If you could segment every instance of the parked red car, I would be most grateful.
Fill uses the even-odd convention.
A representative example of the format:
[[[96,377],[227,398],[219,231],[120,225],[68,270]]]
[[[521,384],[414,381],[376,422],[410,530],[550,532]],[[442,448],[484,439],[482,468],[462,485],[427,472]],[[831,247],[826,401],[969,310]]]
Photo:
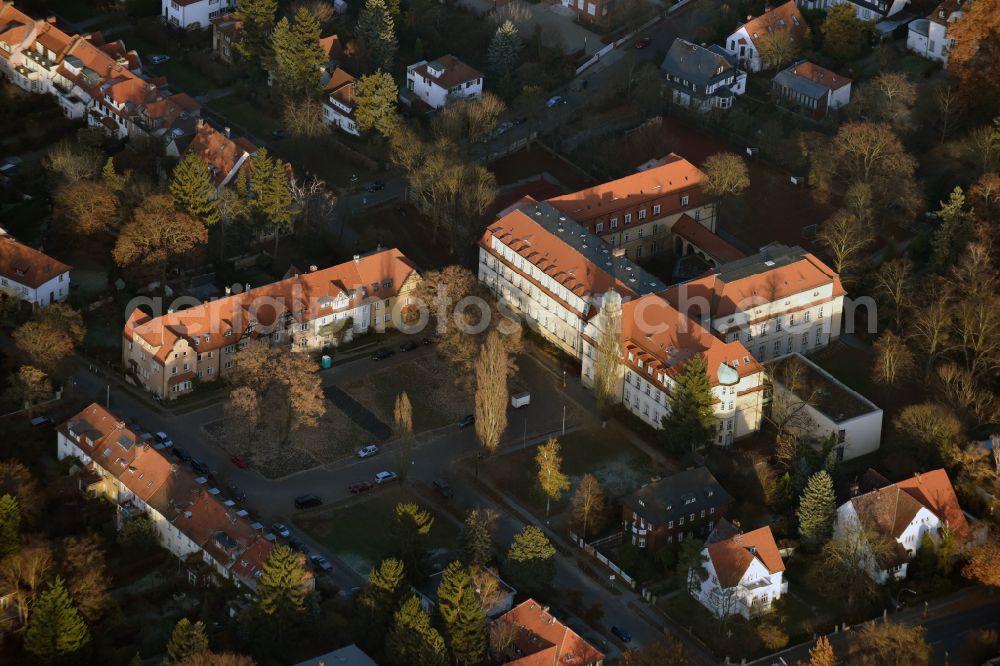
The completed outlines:
[[[246,454],[239,454],[231,457],[231,462],[236,466],[241,469],[246,469],[250,467],[250,463]]]
[[[634,44],[634,49],[643,49],[649,46],[652,41],[650,37],[644,37],[637,40]]]
[[[353,494],[358,494],[370,490],[373,486],[373,484],[369,482],[357,482],[349,486],[349,491]]]

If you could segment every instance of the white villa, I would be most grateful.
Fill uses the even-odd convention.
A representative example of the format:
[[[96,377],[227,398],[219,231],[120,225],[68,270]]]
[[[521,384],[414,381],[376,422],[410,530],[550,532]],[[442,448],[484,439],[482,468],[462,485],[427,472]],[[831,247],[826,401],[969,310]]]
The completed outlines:
[[[695,593],[695,598],[715,615],[721,617],[738,614],[748,619],[761,615],[771,610],[772,603],[787,592],[788,584],[783,579],[784,564],[769,527],[763,527],[743,534],[729,522],[722,520],[713,532],[702,552],[707,576]]]
[[[71,267],[19,242],[12,237],[0,234],[0,291],[29,303],[34,307],[44,307],[50,303],[63,301],[69,296]]]

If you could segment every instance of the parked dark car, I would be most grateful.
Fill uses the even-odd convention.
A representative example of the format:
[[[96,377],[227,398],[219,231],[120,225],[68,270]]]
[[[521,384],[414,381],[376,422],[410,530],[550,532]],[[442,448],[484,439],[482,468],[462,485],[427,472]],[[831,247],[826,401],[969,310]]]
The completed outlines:
[[[296,509],[304,509],[318,506],[322,504],[322,499],[313,494],[307,494],[295,498],[294,503]]]
[[[211,469],[205,462],[195,459],[191,459],[190,464],[193,469],[201,474],[206,475],[211,475]]]
[[[470,414],[463,417],[457,422],[458,428],[465,428],[469,427],[473,425],[475,421],[475,416]]]
[[[39,416],[31,419],[31,424],[33,427],[50,426],[54,424],[53,420],[47,416]]]
[[[528,120],[527,116],[523,116],[515,118],[512,122],[516,126],[523,124],[528,121]]]
[[[624,642],[630,642],[631,638],[630,633],[623,627],[614,624],[611,628],[611,633]]]
[[[399,347],[400,352],[407,352],[415,350],[418,346],[417,342],[412,341],[408,341]]]
[[[394,352],[390,350],[382,348],[375,351],[371,356],[371,360],[375,361],[379,361],[393,356]]]
[[[271,134],[272,138],[280,140],[280,139],[284,139],[286,135],[285,131],[280,129],[275,129]]]
[[[227,488],[230,495],[233,500],[237,502],[241,502],[245,501],[247,497],[246,494],[237,484],[230,483]]]
[[[290,547],[295,550],[301,553],[308,553],[308,549],[304,542],[293,536],[290,536],[287,540]]]
[[[317,570],[325,572],[332,571],[333,567],[331,563],[325,558],[319,555],[312,555],[310,560],[314,566]]]
[[[385,183],[381,181],[374,181],[368,185],[366,189],[368,193],[373,193],[381,190],[385,188]]]
[[[357,482],[349,486],[349,491],[353,494],[359,494],[366,491],[370,490],[372,488],[373,484],[369,482]]]
[[[449,499],[453,496],[453,491],[448,482],[443,479],[435,479],[433,482],[433,486],[437,492],[439,492],[444,498]]]
[[[173,450],[174,455],[181,461],[187,462],[192,460],[192,456],[185,448],[179,447],[174,447]]]

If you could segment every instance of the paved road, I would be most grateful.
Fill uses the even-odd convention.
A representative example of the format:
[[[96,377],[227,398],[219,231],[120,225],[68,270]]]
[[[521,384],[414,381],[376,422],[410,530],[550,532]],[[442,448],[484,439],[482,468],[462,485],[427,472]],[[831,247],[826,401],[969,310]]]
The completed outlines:
[[[923,617],[923,604],[889,616],[890,620],[923,625],[927,631],[927,639],[934,649],[933,663],[937,665],[950,664],[955,665],[969,663],[961,659],[962,648],[967,634],[971,629],[1000,629],[1000,598],[981,587],[970,587],[929,603],[927,618]],[[793,665],[801,661],[806,662],[812,643],[792,648],[772,657],[752,662],[751,666]],[[846,646],[852,634],[848,631],[831,635],[829,639],[835,652],[841,656],[846,653]]]

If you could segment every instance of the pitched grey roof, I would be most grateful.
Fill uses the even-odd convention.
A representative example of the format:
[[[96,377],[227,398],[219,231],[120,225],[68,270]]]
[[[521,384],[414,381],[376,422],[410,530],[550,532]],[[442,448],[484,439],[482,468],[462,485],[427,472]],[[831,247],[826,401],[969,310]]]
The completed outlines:
[[[794,73],[789,69],[780,72],[773,78],[773,82],[789,89],[800,93],[812,99],[821,99],[829,92],[830,88],[825,85]]]
[[[644,486],[621,501],[623,505],[656,527],[690,514],[731,502],[733,498],[725,490],[706,467],[700,467],[680,472]]]
[[[668,74],[682,78],[701,86],[707,85],[718,76],[723,78],[732,67],[730,61],[715,51],[697,45],[680,38],[676,38],[670,48],[662,64],[661,69]],[[716,74],[721,66],[723,70],[722,75]]]

